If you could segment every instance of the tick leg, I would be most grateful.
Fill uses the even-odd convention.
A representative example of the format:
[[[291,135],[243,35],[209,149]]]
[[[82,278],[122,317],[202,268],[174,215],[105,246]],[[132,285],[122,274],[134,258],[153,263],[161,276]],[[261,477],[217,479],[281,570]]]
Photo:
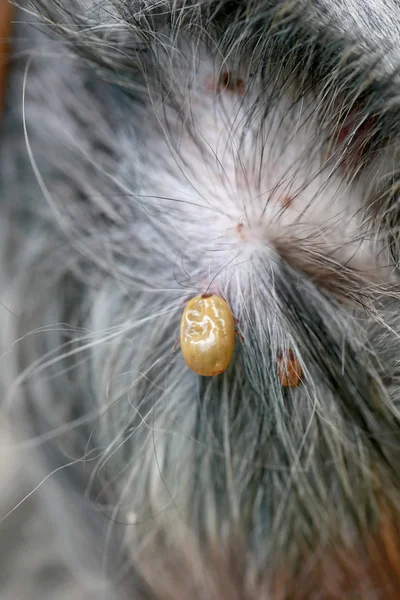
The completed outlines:
[[[236,329],[235,328],[235,333],[239,336],[243,344],[245,343],[245,341],[243,335]],[[237,319],[234,319],[235,322],[238,322]]]
[[[179,337],[176,341],[176,342],[173,349],[174,353],[176,351],[179,345],[180,341]]]

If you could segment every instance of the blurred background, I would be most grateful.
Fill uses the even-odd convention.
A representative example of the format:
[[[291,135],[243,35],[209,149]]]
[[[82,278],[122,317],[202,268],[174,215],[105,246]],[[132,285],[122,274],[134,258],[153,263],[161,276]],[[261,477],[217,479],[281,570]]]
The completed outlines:
[[[45,600],[49,599],[66,600],[91,598],[83,594],[63,563],[60,540],[56,539],[45,516],[39,493],[30,494],[39,480],[23,466],[28,462],[29,446],[25,447],[16,441],[4,416],[0,421],[0,585],[0,600]],[[44,483],[43,486],[52,485],[50,481]],[[25,498],[21,505],[16,506]]]
[[[62,543],[50,526],[50,520],[46,516],[40,492],[46,493],[46,486],[51,486],[51,478],[42,485],[40,491],[31,493],[43,478],[42,474],[34,474],[29,471],[29,455],[32,450],[28,444],[20,444],[3,414],[0,418],[0,600],[32,600],[47,599],[68,600],[72,599],[81,600],[95,597],[82,591],[82,587],[76,583],[62,559]],[[10,58],[10,46],[9,42],[18,21],[14,8],[8,0],[0,0],[0,131],[1,129],[1,111],[6,93]]]

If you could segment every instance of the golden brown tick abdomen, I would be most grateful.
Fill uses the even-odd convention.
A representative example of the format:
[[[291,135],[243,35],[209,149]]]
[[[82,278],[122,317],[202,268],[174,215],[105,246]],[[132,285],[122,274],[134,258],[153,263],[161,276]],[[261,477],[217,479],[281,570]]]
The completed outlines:
[[[234,349],[235,329],[233,315],[227,303],[220,297],[216,295],[204,295],[191,299],[187,304],[182,316],[180,330],[180,341],[182,353],[187,366],[198,375],[211,376],[221,373],[227,368],[231,361]]]

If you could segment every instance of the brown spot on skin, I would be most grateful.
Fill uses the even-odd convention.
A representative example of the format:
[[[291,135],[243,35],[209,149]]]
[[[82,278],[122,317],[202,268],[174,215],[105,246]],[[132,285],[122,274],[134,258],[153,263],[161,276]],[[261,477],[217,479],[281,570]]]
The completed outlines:
[[[302,369],[299,360],[295,356],[291,349],[280,356],[279,365],[278,369],[280,382],[283,387],[287,387],[291,388],[296,387],[300,384],[302,376]]]
[[[242,224],[238,224],[236,228],[236,230],[238,233],[241,240],[245,241],[246,238],[244,232],[244,225]]]
[[[233,78],[231,72],[225,71],[220,75],[218,88],[219,87],[220,91],[228,90],[243,95],[245,90],[244,87],[244,83],[242,78]]]
[[[279,203],[282,207],[287,208],[289,208],[292,204],[294,200],[289,196],[283,196],[279,198]]]
[[[206,79],[206,87],[207,91],[216,93],[231,92],[243,96],[245,92],[245,88],[243,79],[239,77],[234,78],[229,71],[225,71],[216,79],[211,77]]]

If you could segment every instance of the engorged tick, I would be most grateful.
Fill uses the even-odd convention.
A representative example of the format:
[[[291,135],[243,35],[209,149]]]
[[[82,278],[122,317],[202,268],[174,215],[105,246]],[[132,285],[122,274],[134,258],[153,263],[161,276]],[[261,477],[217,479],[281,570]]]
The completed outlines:
[[[232,359],[234,349],[235,333],[234,317],[227,303],[219,296],[212,294],[203,294],[192,299],[187,303],[182,316],[180,328],[180,343],[183,356],[188,367],[198,375],[211,376],[219,374],[226,370]]]

